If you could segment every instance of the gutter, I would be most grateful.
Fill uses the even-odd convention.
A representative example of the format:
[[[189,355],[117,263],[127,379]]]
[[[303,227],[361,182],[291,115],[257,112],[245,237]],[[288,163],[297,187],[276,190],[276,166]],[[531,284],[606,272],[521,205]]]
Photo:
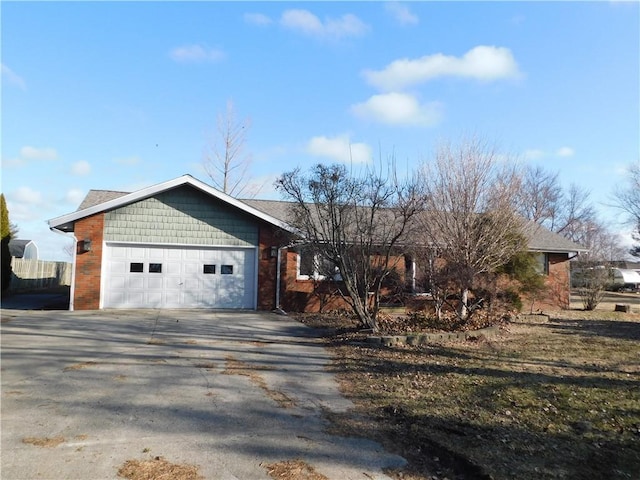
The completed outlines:
[[[277,251],[276,268],[276,278],[275,307],[274,311],[279,314],[286,315],[286,313],[281,307],[280,301],[281,299],[281,276],[282,254],[282,250],[288,249],[297,245],[303,244],[306,242],[301,242],[290,242],[289,244],[279,247]]]
[[[78,241],[73,232],[65,232],[54,227],[50,227],[50,230],[55,233],[62,235],[68,238],[72,238],[74,243],[73,244],[72,268],[71,275],[70,296],[69,303],[69,311],[74,311],[74,303],[75,285],[76,271],[77,249],[77,243]]]

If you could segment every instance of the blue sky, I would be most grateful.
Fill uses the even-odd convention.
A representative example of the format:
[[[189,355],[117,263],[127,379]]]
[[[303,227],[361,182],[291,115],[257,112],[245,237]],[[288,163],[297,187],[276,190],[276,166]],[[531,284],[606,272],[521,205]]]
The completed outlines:
[[[472,133],[484,137],[523,162],[558,171],[565,186],[573,182],[588,188],[604,219],[621,231],[619,213],[605,206],[623,180],[624,166],[640,160],[640,18],[638,2],[418,2],[396,3],[370,2],[135,2],[4,2],[0,6],[2,33],[2,189],[21,238],[35,239],[43,259],[67,259],[62,247],[69,241],[49,231],[46,220],[74,211],[90,188],[129,191],[187,174],[209,182],[202,166],[203,153],[216,127],[216,119],[231,99],[238,117],[252,119],[245,149],[252,155],[251,180],[263,186],[259,198],[279,198],[271,186],[278,175],[293,168],[334,161],[365,163],[394,155],[399,165],[410,168],[428,159],[438,143]]]

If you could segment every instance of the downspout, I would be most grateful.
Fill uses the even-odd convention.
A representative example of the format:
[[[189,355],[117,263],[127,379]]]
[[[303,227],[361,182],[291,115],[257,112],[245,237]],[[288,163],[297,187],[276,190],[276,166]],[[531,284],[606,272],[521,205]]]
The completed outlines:
[[[70,292],[69,307],[69,311],[74,311],[74,304],[75,284],[76,272],[77,250],[77,239],[74,234],[74,232],[65,232],[54,227],[50,227],[51,231],[62,235],[68,238],[71,237],[73,240],[73,253],[72,260],[71,279]]]
[[[286,312],[282,309],[280,304],[281,298],[281,275],[282,255],[282,251],[286,249],[290,248],[301,243],[302,242],[290,242],[289,244],[279,247],[277,251],[276,266],[276,282],[275,303],[275,307],[274,311],[282,315],[286,315]]]
[[[287,247],[285,246],[278,248],[277,252],[276,267],[276,274],[275,311],[281,314],[287,314],[282,309],[280,304],[281,286],[281,258],[282,250]]]

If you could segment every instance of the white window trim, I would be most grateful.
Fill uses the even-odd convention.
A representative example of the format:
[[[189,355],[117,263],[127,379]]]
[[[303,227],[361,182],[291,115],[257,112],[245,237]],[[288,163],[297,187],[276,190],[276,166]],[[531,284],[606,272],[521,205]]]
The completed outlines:
[[[313,275],[304,275],[300,274],[301,255],[300,252],[296,252],[296,280],[317,280],[319,281],[327,279],[327,276],[319,274],[319,267],[320,262],[318,253],[314,255],[313,262],[314,269]],[[341,281],[342,279],[341,274],[336,267],[336,272],[332,279],[334,281]]]

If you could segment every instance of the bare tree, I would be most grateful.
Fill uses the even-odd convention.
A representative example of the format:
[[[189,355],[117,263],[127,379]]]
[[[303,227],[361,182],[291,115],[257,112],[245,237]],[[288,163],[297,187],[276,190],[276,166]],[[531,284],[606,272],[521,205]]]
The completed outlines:
[[[7,291],[10,285],[12,274],[12,268],[11,266],[12,258],[9,247],[9,243],[12,237],[12,223],[10,222],[9,213],[4,194],[0,194],[0,218],[1,240],[1,248],[0,246],[1,257],[0,262],[1,274],[0,278],[1,290],[3,294]]]
[[[594,220],[585,223],[578,228],[576,241],[587,248],[587,252],[581,254],[573,264],[573,273],[578,282],[578,293],[586,310],[594,310],[602,299],[607,287],[612,283],[612,262],[624,256],[624,249],[621,245],[618,235],[614,234],[603,224]]]
[[[558,173],[552,173],[539,166],[528,166],[523,171],[520,187],[513,196],[513,204],[518,214],[570,239],[575,241],[581,225],[595,218],[595,211],[589,200],[589,192],[573,184],[566,190],[560,185]]]
[[[627,214],[629,222],[635,227],[632,237],[638,244],[631,248],[630,253],[635,256],[640,257],[640,161],[636,164],[630,165],[628,169],[627,186],[616,193],[615,204]]]
[[[73,243],[68,243],[63,246],[62,250],[66,256],[67,255],[69,258],[73,259],[74,255],[74,249],[76,246],[75,242],[71,242]]]
[[[338,270],[343,287],[339,290],[363,326],[376,330],[381,288],[384,281],[394,268],[399,255],[396,249],[412,225],[411,220],[421,209],[421,196],[417,191],[417,182],[411,180],[399,181],[390,165],[388,176],[369,170],[357,177],[349,173],[344,165],[336,164],[328,166],[317,164],[307,176],[297,169],[282,175],[275,184],[285,197],[293,201],[289,222],[300,231],[301,235],[323,260],[335,266]]]
[[[450,144],[444,144],[438,149],[434,162],[424,165],[423,176],[426,205],[426,213],[421,216],[420,231],[423,235],[421,243],[436,250],[443,269],[438,272],[448,274],[439,280],[441,287],[446,280],[457,289],[458,301],[457,315],[460,321],[467,321],[470,314],[483,302],[482,298],[472,299],[470,294],[479,275],[491,273],[504,264],[515,254],[526,247],[524,237],[521,232],[522,220],[514,212],[511,200],[519,185],[519,179],[516,169],[503,159],[495,149],[479,139],[472,138],[455,147]]]
[[[206,148],[203,157],[203,165],[215,187],[230,195],[237,197],[242,195],[249,196],[257,196],[258,190],[249,183],[249,171],[252,161],[251,155],[245,152],[247,134],[250,127],[250,121],[248,117],[241,120],[237,119],[233,102],[228,100],[225,113],[217,116],[217,127],[214,137]]]

